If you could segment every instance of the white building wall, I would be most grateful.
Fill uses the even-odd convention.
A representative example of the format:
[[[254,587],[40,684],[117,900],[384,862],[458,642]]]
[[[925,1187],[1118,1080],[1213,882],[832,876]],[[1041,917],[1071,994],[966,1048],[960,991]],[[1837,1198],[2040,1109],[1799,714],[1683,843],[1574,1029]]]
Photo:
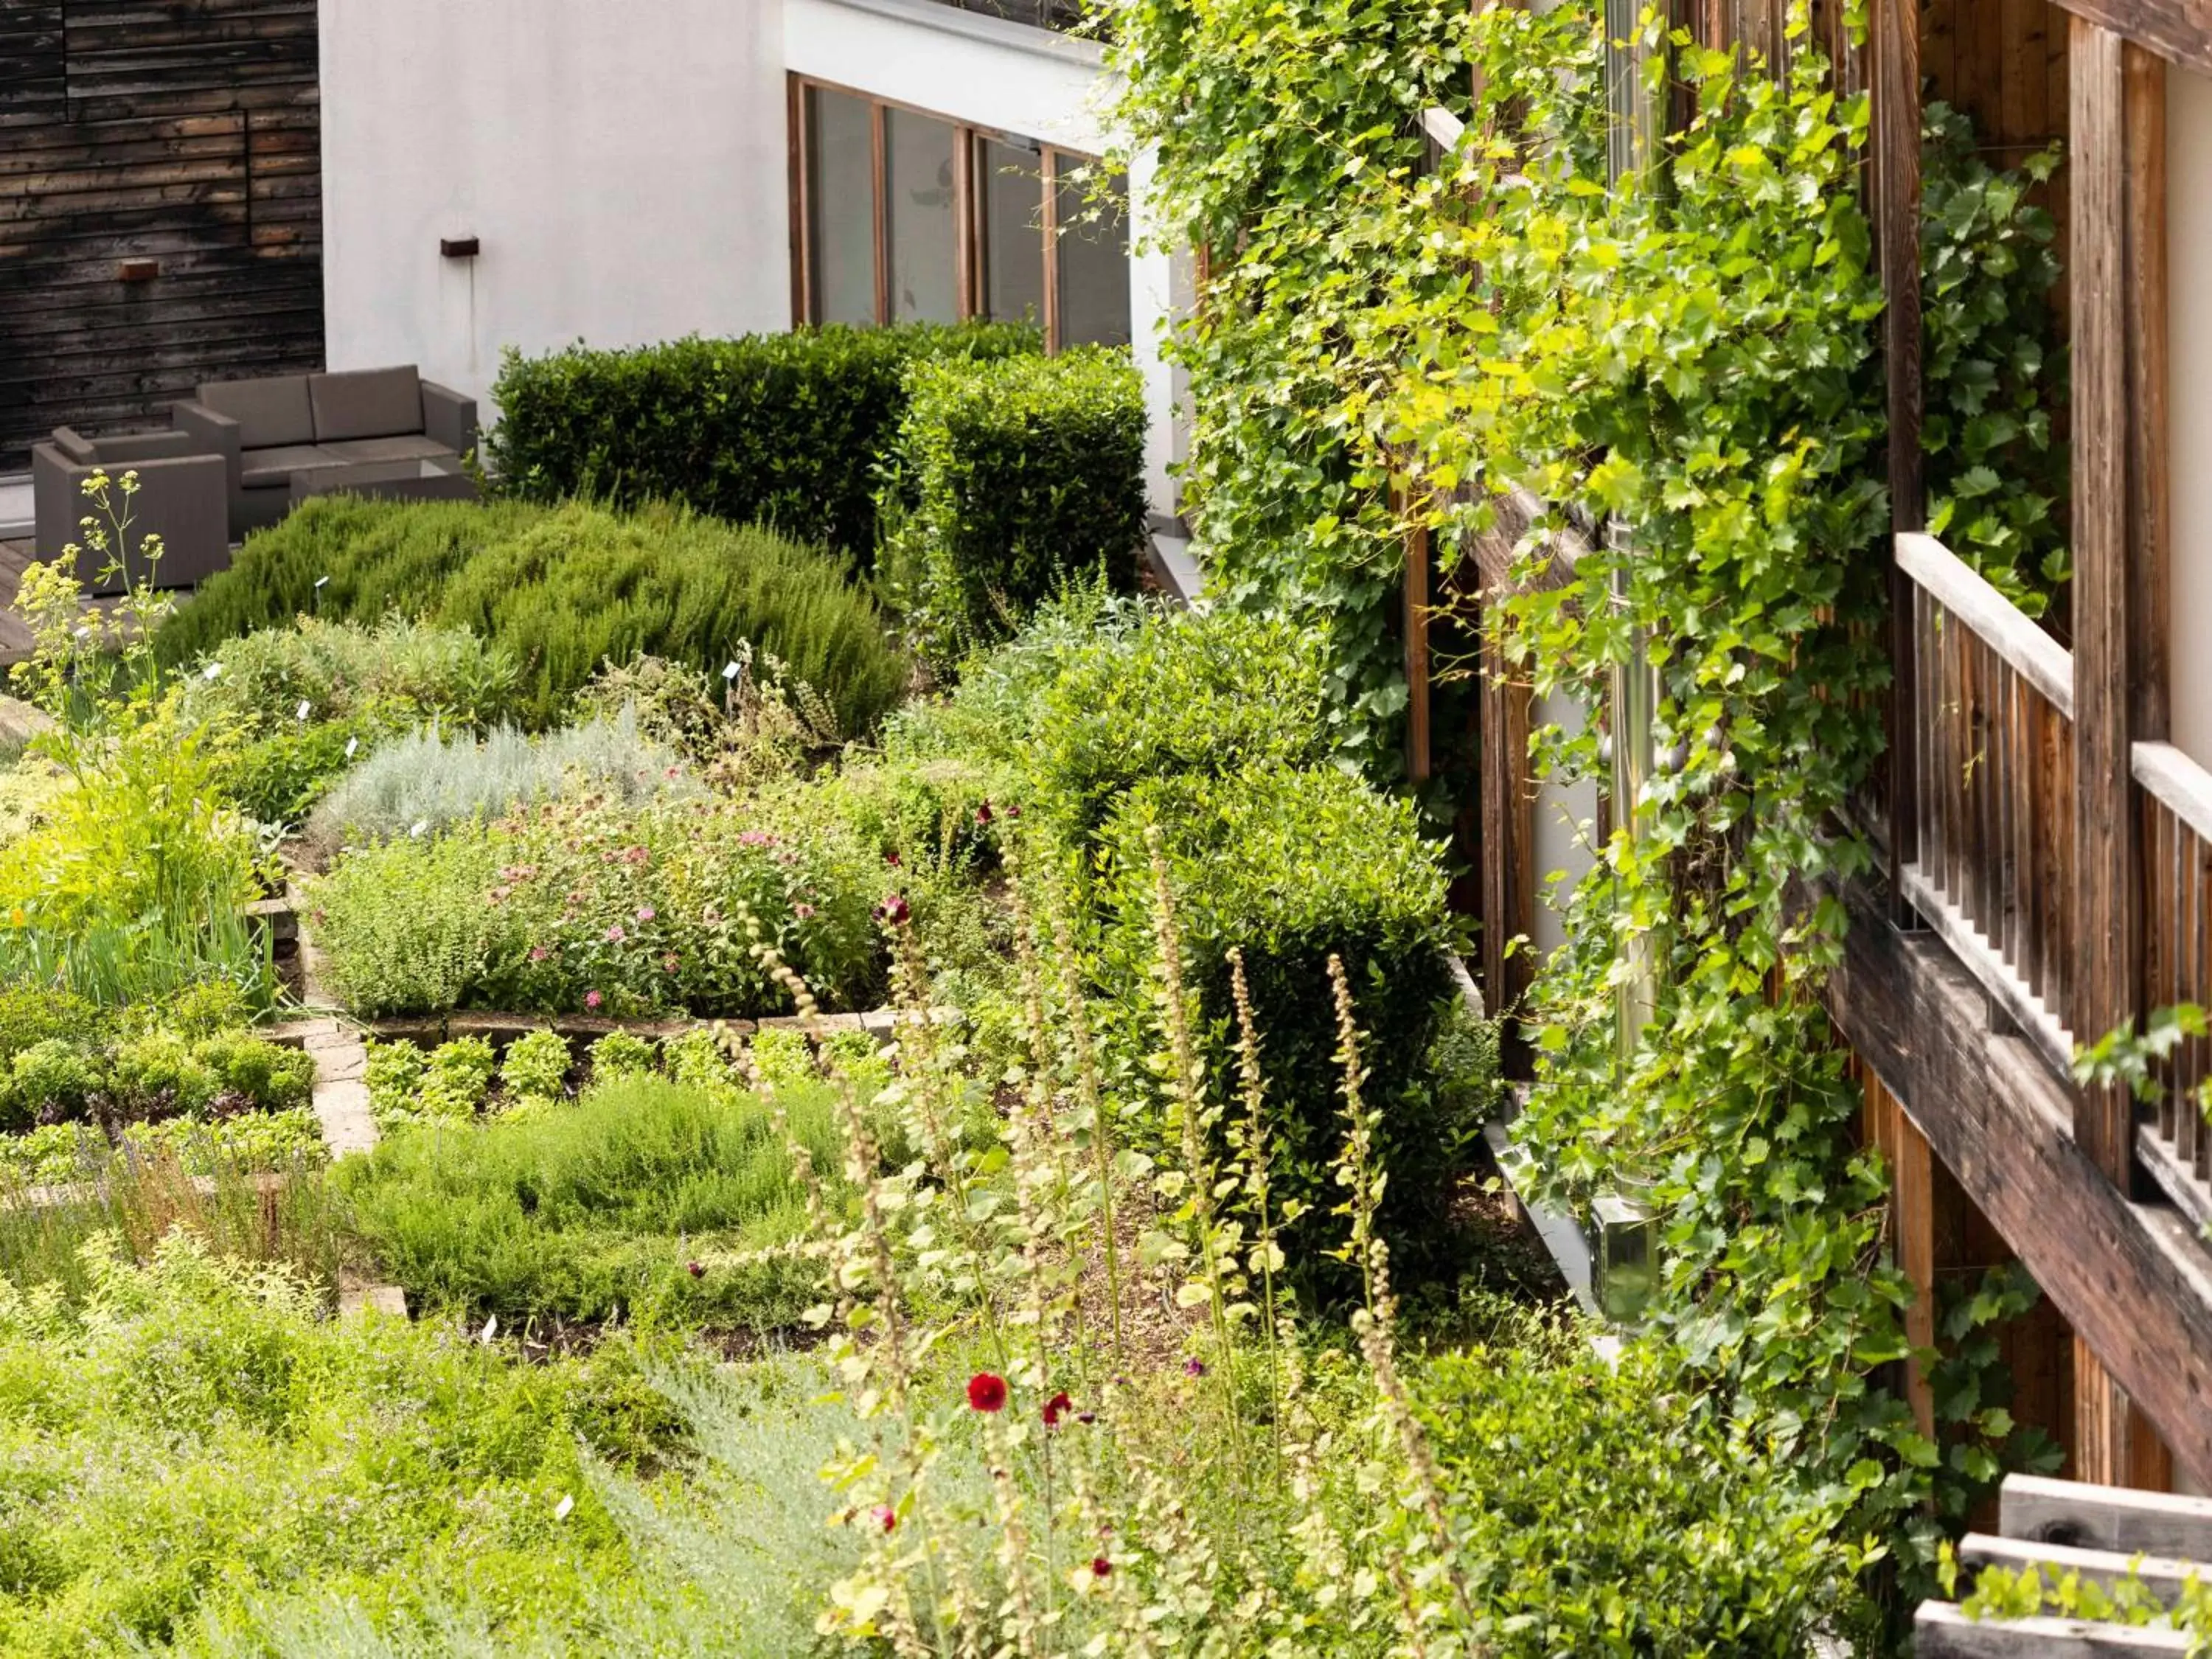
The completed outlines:
[[[483,397],[506,345],[539,352],[577,340],[621,347],[696,332],[738,333],[786,325],[789,316],[785,98],[777,4],[707,0],[321,0],[327,356],[333,369],[416,362],[429,377]],[[482,245],[476,259],[442,259],[440,240],[475,235]]]
[[[781,330],[792,321],[787,70],[1094,155],[1107,147],[1102,111],[1109,94],[1097,46],[917,0],[320,0],[325,299],[328,364],[340,369],[414,362],[428,377],[487,399],[504,346],[537,353],[577,341],[615,348],[681,337]],[[1152,417],[1146,478],[1156,510],[1174,511],[1169,477],[1174,392],[1155,345],[1171,293],[1168,258],[1140,254],[1132,267],[1132,331]],[[478,237],[477,258],[441,258],[441,239]],[[1133,234],[1142,235],[1146,166],[1131,178]]]
[[[2199,763],[2212,767],[2212,284],[2188,275],[2212,269],[2212,78],[2170,64],[2167,72],[2168,346],[2170,354],[2169,428],[2171,514],[2169,645],[2172,741]]]

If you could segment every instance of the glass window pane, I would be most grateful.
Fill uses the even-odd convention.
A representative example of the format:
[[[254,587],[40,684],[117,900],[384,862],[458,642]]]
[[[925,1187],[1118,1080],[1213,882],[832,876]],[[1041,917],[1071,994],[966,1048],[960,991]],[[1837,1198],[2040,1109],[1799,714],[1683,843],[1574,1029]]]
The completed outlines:
[[[1126,179],[1116,175],[1103,200],[1086,200],[1093,179],[1070,176],[1086,166],[1074,157],[1056,157],[1059,344],[1127,344],[1131,337],[1130,288]]]
[[[1044,306],[1042,156],[986,138],[978,140],[976,169],[981,203],[982,312],[990,319],[1042,321]]]
[[[888,238],[893,320],[951,322],[959,318],[956,258],[957,234],[953,160],[957,131],[951,124],[902,110],[886,110]]]
[[[866,99],[819,88],[806,90],[808,131],[808,256],[812,281],[812,321],[872,324],[877,322],[872,107]]]

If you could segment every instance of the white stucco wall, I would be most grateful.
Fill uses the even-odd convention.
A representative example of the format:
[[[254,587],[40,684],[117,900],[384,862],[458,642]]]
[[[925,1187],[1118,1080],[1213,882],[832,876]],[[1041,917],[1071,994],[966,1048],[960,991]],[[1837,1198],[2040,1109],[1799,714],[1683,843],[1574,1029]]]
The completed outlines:
[[[2167,173],[2170,406],[2168,431],[2172,530],[2169,630],[2172,742],[2202,765],[2212,766],[2212,285],[2186,275],[2212,268],[2212,78],[2169,64],[2167,75]]]
[[[1109,148],[1106,116],[1113,93],[1097,45],[916,0],[782,0],[785,62],[789,70],[972,124],[1095,155]],[[1159,328],[1175,297],[1171,262],[1166,254],[1140,252],[1132,259],[1131,336],[1135,360],[1145,378],[1148,415],[1147,491],[1155,512],[1171,515],[1175,509],[1170,477],[1176,388],[1158,351]],[[1133,244],[1147,238],[1146,198],[1152,170],[1142,156],[1133,165],[1129,181]]]
[[[1104,149],[1105,76],[1097,46],[915,0],[320,0],[327,355],[334,369],[416,362],[428,376],[487,399],[503,346],[539,352],[576,341],[623,347],[696,333],[732,335],[789,326],[791,265],[786,71],[797,71],[972,123],[1095,154]],[[1172,291],[1167,257],[1146,254],[1133,262],[1131,324],[1151,416],[1147,484],[1156,510],[1171,514],[1172,385],[1154,343]],[[474,260],[441,258],[440,240],[475,235],[482,250]],[[1139,163],[1131,179],[1133,225],[1141,235],[1148,167]]]
[[[583,338],[598,346],[642,343],[693,332],[737,333],[787,326],[790,307],[786,130],[780,0],[320,0],[327,351],[333,369],[416,362],[427,376],[483,397],[496,373],[501,346],[540,351]],[[442,259],[439,240],[474,235],[482,242],[475,260]]]

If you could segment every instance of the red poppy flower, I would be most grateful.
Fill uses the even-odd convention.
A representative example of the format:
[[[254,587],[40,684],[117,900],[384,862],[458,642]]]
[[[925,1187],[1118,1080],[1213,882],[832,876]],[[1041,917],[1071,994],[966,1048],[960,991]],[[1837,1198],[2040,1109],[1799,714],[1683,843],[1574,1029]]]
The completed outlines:
[[[1006,1406],[1008,1395],[1007,1384],[1003,1377],[989,1372],[980,1372],[971,1376],[967,1387],[967,1397],[970,1407],[978,1412],[995,1413]]]
[[[1109,1576],[1113,1569],[1109,1560],[1103,1556],[1094,1558],[1090,1566],[1095,1578],[1103,1578]]]
[[[884,1532],[889,1533],[895,1529],[897,1521],[896,1510],[890,1504],[878,1504],[871,1510],[870,1515]]]
[[[988,800],[985,799],[976,809],[975,817],[977,823],[981,825],[988,825],[993,821],[994,814],[992,807]]]
[[[1067,1394],[1063,1391],[1055,1394],[1042,1407],[1042,1420],[1047,1427],[1056,1427],[1063,1416],[1072,1411],[1072,1401]]]
[[[696,1261],[687,1262],[687,1272],[695,1279],[703,1278],[706,1270],[701,1263]]]
[[[883,921],[894,926],[902,925],[908,921],[910,913],[908,903],[903,895],[894,895],[885,899],[878,907],[877,914]]]

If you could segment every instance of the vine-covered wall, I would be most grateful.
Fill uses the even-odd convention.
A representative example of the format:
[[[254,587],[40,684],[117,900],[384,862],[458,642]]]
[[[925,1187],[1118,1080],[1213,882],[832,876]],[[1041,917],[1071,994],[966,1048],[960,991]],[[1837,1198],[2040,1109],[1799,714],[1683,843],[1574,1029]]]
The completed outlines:
[[[1861,1097],[1819,999],[1846,926],[1841,905],[1809,896],[1871,861],[1843,811],[1878,763],[1886,687],[1883,303],[1861,188],[1869,131],[1866,95],[1840,88],[1802,5],[1789,15],[1781,67],[1646,23],[1653,96],[1677,112],[1648,174],[1618,189],[1607,176],[1606,41],[1589,0],[1547,12],[1329,0],[1129,0],[1115,12],[1126,126],[1158,152],[1162,222],[1209,252],[1207,289],[1178,350],[1189,372],[1195,425],[1188,490],[1213,580],[1228,600],[1318,615],[1333,636],[1344,746],[1389,773],[1406,685],[1389,622],[1413,523],[1444,548],[1497,531],[1496,500],[1517,488],[1542,508],[1520,544],[1520,576],[1482,606],[1499,667],[1595,708],[1607,672],[1645,639],[1658,677],[1657,776],[1612,828],[1590,875],[1559,895],[1567,942],[1540,969],[1527,1009],[1537,1078],[1515,1135],[1522,1180],[1570,1204],[1610,1188],[1642,1194],[1663,1219],[1666,1275],[1650,1321],[1713,1406],[1811,1480],[1844,1483],[1887,1565],[1869,1575],[1870,1621],[1891,1607],[1899,1568],[1917,1589],[1940,1535],[2009,1462],[2049,1460],[2002,1408],[1990,1328],[2034,1297],[2016,1273],[1991,1273],[1942,1322],[1943,1353],[1917,1357],[1936,1385],[1941,1428],[1929,1438],[1893,1389],[1912,1290],[1886,1255],[1887,1171],[1856,1134]],[[2027,599],[2063,576],[2046,221],[2027,204],[2025,181],[1984,166],[1942,118],[1929,148],[1928,406],[1930,489],[1963,555]],[[1560,781],[1599,775],[1602,737],[1595,725],[1531,734],[1535,769]],[[1656,1014],[1630,1050],[1616,1042],[1622,965],[1642,952],[1659,963]],[[1419,118],[1432,104],[1465,116],[1468,137],[1432,167]],[[1562,580],[1552,565],[1556,532],[1610,522]]]

